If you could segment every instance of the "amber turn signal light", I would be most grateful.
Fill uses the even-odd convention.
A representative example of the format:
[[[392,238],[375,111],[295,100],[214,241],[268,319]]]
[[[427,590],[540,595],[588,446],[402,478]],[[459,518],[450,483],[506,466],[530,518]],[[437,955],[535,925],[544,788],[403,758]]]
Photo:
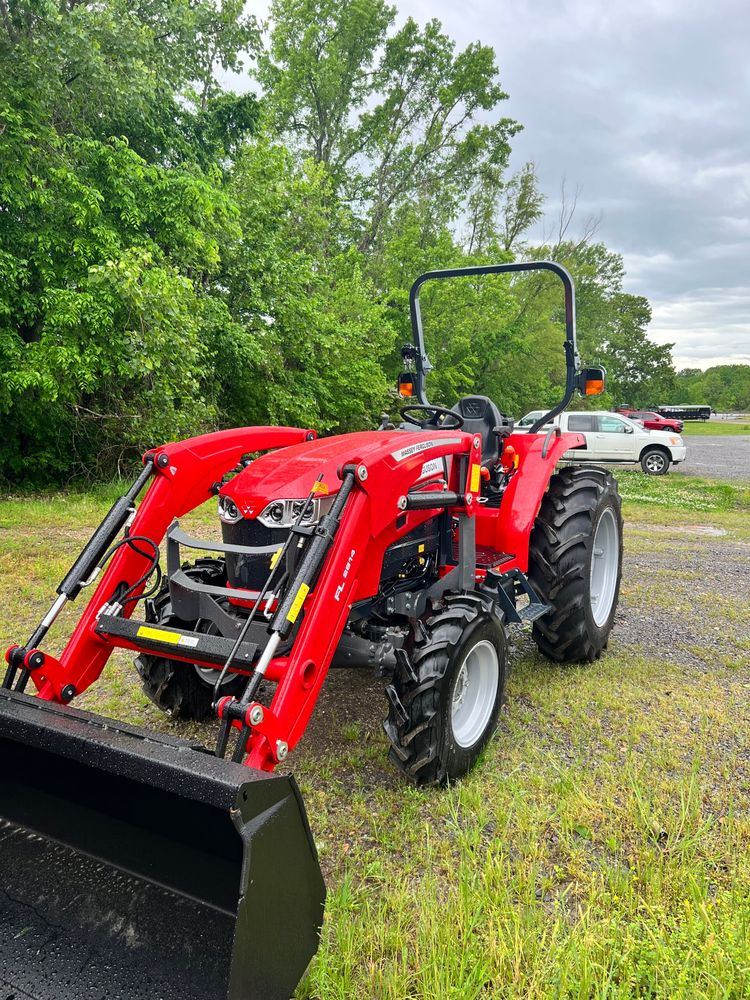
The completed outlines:
[[[399,395],[406,398],[412,398],[415,394],[415,381],[414,374],[409,372],[402,372],[398,378],[398,389]]]
[[[583,368],[578,375],[578,388],[581,395],[587,397],[600,395],[605,391],[606,385],[606,370],[602,367]]]
[[[587,380],[585,387],[585,395],[590,396],[601,395],[604,391],[604,382],[601,380]]]

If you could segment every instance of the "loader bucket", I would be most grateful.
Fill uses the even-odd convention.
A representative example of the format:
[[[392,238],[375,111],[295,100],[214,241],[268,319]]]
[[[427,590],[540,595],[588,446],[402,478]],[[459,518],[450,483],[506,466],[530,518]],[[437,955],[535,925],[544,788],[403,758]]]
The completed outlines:
[[[198,746],[2,689],[0,705],[0,1000],[262,1000],[289,1000],[317,946],[326,892],[300,794],[292,777],[272,775],[218,759]]]

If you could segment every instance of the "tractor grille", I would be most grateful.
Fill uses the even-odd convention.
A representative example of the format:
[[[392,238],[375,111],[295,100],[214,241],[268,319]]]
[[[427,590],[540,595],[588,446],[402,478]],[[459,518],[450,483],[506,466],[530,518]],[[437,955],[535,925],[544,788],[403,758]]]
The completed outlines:
[[[227,576],[230,587],[258,591],[262,588],[270,572],[270,561],[273,553],[283,545],[289,533],[289,528],[268,528],[255,519],[243,519],[232,524],[222,522],[222,535],[224,543],[246,546],[255,550],[248,554],[226,553]]]
[[[225,543],[245,546],[254,550],[248,554],[226,553],[227,580],[230,587],[258,592],[263,586],[269,574],[271,557],[285,542],[289,532],[289,528],[269,528],[254,519],[243,519],[231,524],[222,521],[222,536]],[[438,550],[438,522],[434,520],[423,524],[391,545],[385,552],[381,577],[381,582],[394,579],[411,567],[412,563],[426,558]]]

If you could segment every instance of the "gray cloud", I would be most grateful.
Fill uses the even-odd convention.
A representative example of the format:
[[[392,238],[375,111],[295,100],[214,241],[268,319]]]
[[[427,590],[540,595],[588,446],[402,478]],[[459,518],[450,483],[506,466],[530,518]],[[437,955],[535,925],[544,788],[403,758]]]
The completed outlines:
[[[562,177],[570,191],[579,187],[578,214],[602,216],[597,236],[624,255],[628,271],[627,290],[648,296],[655,312],[650,334],[659,342],[674,342],[677,365],[704,367],[724,361],[750,361],[750,127],[750,8],[744,0],[716,0],[712,5],[685,0],[634,0],[606,5],[599,0],[538,0],[534,5],[518,0],[474,0],[458,5],[442,0],[399,0],[399,12],[422,21],[437,16],[461,46],[479,38],[497,51],[502,83],[511,96],[504,110],[526,126],[514,142],[513,166],[533,160],[548,199],[548,230],[558,205]]]
[[[744,0],[574,0],[482,0],[395,0],[401,20],[410,15],[421,23],[436,16],[461,47],[477,39],[496,48],[502,83],[510,96],[502,111],[525,126],[513,142],[512,168],[533,160],[547,199],[547,217],[536,236],[552,230],[564,178],[569,194],[578,189],[577,211],[582,225],[587,216],[601,217],[597,237],[624,256],[627,269],[626,290],[647,296],[654,309],[650,335],[658,342],[673,342],[677,367],[750,361],[750,7]],[[252,0],[247,10],[266,16],[268,0]],[[236,89],[245,89],[248,80],[221,73]]]

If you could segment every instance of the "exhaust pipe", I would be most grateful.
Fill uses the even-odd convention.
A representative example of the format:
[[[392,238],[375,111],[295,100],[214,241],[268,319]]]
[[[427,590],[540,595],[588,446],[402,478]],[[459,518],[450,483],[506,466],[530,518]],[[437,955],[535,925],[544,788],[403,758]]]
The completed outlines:
[[[213,756],[201,746],[9,691],[0,689],[0,984],[20,1000],[157,1000],[288,1000],[318,947],[326,891],[300,793],[293,778],[254,770]]]

